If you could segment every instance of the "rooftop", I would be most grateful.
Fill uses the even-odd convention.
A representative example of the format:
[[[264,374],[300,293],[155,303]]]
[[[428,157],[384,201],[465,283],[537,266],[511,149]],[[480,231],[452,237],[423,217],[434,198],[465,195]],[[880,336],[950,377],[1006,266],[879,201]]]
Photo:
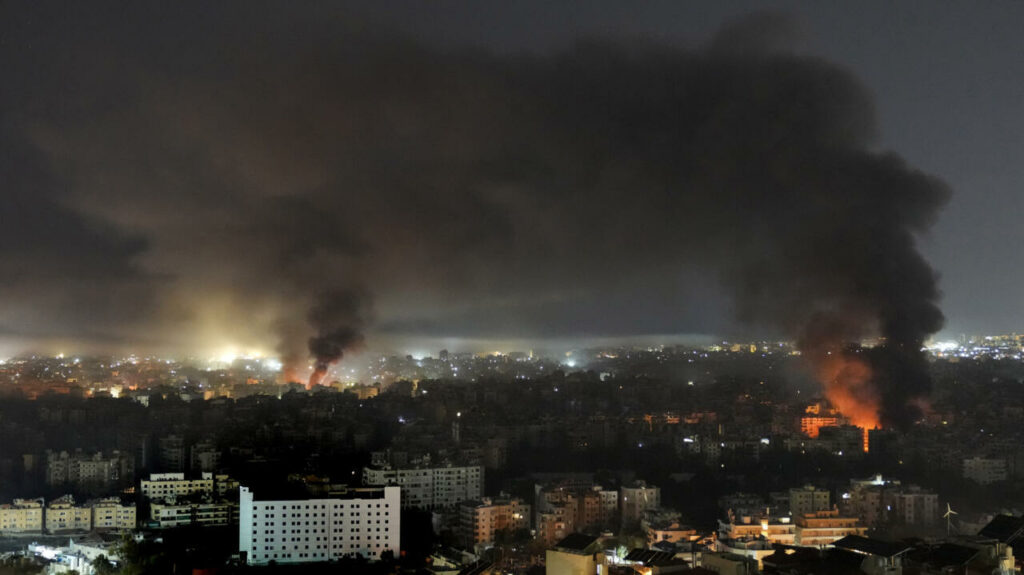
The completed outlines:
[[[856,535],[848,535],[832,543],[835,548],[883,557],[892,557],[909,551],[911,547],[902,543],[885,541]]]
[[[586,553],[587,548],[594,544],[599,539],[595,536],[586,535],[579,533],[572,533],[554,545],[553,549],[579,553]]]
[[[646,566],[657,566],[676,563],[675,554],[667,552],[643,549],[638,548],[630,551],[624,559],[628,561],[638,562]]]
[[[986,526],[979,531],[979,535],[996,539],[1003,543],[1011,543],[1017,539],[1024,535],[1024,517],[1016,517],[1009,515],[998,515],[991,520]]]

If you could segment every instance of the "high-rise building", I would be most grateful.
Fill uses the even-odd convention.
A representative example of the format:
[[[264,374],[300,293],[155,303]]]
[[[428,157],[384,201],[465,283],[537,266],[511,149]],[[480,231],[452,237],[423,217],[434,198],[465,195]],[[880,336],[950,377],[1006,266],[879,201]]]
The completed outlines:
[[[390,552],[396,555],[400,552],[400,524],[401,490],[398,486],[355,489],[344,495],[313,499],[283,495],[261,494],[262,499],[256,499],[256,493],[245,486],[240,486],[239,549],[250,564],[322,562],[347,557],[379,558],[382,553]]]
[[[399,486],[402,492],[402,507],[407,508],[432,509],[451,508],[463,501],[483,498],[484,470],[480,465],[469,466],[418,467],[404,468],[393,468],[389,466],[375,467],[365,467],[363,473],[363,484],[367,486]]]
[[[605,556],[601,551],[601,545],[597,537],[575,533],[571,533],[556,543],[546,551],[545,559],[546,573],[550,575],[575,575],[603,573],[607,568]]]

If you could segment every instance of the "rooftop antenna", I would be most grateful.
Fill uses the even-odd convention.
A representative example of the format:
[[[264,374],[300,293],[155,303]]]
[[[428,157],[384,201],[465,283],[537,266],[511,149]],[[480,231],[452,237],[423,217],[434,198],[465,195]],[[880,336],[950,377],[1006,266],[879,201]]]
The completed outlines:
[[[942,516],[946,519],[947,525],[947,537],[950,535],[951,527],[952,516],[959,514],[952,510],[950,505],[947,501],[947,512]]]

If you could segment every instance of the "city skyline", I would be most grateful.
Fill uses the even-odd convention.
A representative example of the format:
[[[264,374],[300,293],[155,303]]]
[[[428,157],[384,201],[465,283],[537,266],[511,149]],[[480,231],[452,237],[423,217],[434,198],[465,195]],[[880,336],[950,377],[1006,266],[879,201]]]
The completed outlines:
[[[923,575],[1024,573],[1024,226],[1023,0],[891,2],[607,0],[308,0],[124,1],[9,0],[0,8],[0,573],[108,575],[242,574],[565,575],[748,574]]]

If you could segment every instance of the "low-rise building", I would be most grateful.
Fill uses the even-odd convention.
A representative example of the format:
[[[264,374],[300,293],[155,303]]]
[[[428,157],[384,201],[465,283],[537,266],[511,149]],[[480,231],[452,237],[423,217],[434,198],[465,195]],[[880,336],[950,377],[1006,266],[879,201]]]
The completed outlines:
[[[805,514],[795,518],[795,545],[819,547],[828,545],[848,535],[865,535],[866,527],[855,517],[841,516],[838,509]]]
[[[711,552],[702,554],[702,567],[707,570],[722,575],[755,575],[758,571],[758,564],[757,560],[749,556],[726,552]]]
[[[547,575],[596,575],[603,572],[606,567],[606,558],[596,537],[576,533],[572,533],[558,542],[546,551],[545,560],[546,571]]]
[[[511,534],[520,529],[528,529],[530,525],[530,506],[520,499],[510,498],[497,499],[483,498],[485,499],[463,502],[459,507],[459,519],[458,534],[461,544],[471,549],[478,545],[494,544],[498,531],[505,531]]]
[[[54,533],[72,531],[79,531],[88,532],[92,527],[92,508],[87,506],[76,506],[73,497],[69,495],[65,495],[48,503],[45,512],[45,524],[47,532]]]
[[[230,501],[220,501],[202,500],[198,501],[178,500],[174,497],[150,504],[151,515],[149,526],[158,529],[172,528],[189,525],[208,526],[224,526],[236,523],[238,519],[238,504]]]
[[[169,497],[181,497],[193,495],[212,495],[214,491],[214,475],[210,472],[203,472],[199,479],[186,479],[185,473],[161,473],[151,474],[149,479],[140,480],[140,493],[145,497],[155,500],[165,499]]]
[[[14,499],[13,503],[0,505],[0,532],[9,533],[31,533],[42,532],[44,527],[43,504],[43,498],[30,500],[24,499]]]
[[[123,505],[118,497],[93,500],[87,504],[92,508],[93,530],[127,530],[136,528],[137,518],[136,505]]]
[[[679,513],[668,510],[659,512],[655,511],[647,512],[641,522],[641,527],[645,534],[648,549],[658,543],[675,543],[690,542],[698,537],[696,529],[681,520]]]
[[[748,557],[756,561],[759,569],[763,568],[763,558],[773,553],[777,544],[762,538],[755,539],[731,539],[725,540],[719,539],[715,541],[714,548],[717,552],[741,556]]]
[[[735,547],[745,546],[747,542],[761,539],[775,544],[794,545],[796,537],[796,525],[789,516],[776,516],[763,515],[759,516],[731,516],[725,521],[719,519],[718,537],[719,541],[731,541],[730,546]]]

